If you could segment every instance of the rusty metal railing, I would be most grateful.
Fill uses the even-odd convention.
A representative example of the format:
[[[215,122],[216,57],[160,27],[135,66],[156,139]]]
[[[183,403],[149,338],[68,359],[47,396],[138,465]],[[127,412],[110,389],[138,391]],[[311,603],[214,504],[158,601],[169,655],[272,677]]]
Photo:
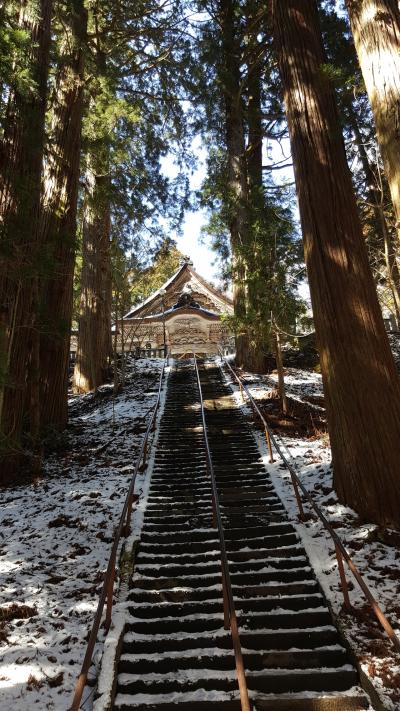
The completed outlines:
[[[304,510],[300,494],[300,490],[323,525],[330,535],[333,541],[338,564],[345,609],[351,612],[352,608],[350,601],[348,586],[343,563],[345,561],[370,605],[381,626],[385,631],[396,650],[400,652],[400,641],[392,626],[375,599],[340,538],[299,478],[295,469],[284,454],[282,450],[247,386],[236,373],[221,353],[221,360],[227,367],[239,385],[243,400],[243,391],[248,397],[254,413],[257,414],[263,425],[269,447],[270,461],[273,462],[272,451],[272,444],[284,463],[290,474],[299,510],[300,520],[305,521]]]
[[[209,445],[203,398],[201,384],[196,356],[193,354],[194,363],[199,393],[200,404],[206,454],[206,460],[207,470],[211,480],[212,490],[213,527],[218,529],[221,557],[223,599],[224,619],[224,626],[226,630],[230,629],[231,631],[240,697],[242,711],[249,711],[251,710],[244,667],[243,658],[236,613],[229,570],[221,512],[212,459]]]
[[[102,620],[104,607],[106,604],[106,612],[104,626],[107,632],[111,624],[113,603],[113,596],[118,550],[121,537],[129,536],[133,503],[137,498],[134,493],[134,489],[137,475],[146,465],[149,435],[155,430],[156,418],[160,402],[165,367],[167,363],[167,358],[163,364],[159,380],[157,399],[147,426],[125,501],[115,535],[103,584],[93,624],[80,674],[77,681],[70,711],[79,711],[83,694],[92,660],[94,650]]]

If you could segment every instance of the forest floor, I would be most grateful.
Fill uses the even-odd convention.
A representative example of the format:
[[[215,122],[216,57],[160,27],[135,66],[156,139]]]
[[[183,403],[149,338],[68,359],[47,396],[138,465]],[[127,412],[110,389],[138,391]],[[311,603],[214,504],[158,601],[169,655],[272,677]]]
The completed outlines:
[[[73,689],[82,663],[89,632],[92,624],[113,538],[150,411],[155,404],[162,361],[142,359],[129,369],[126,388],[113,399],[113,386],[102,386],[96,398],[91,394],[70,399],[70,423],[65,435],[53,442],[53,452],[47,456],[43,476],[32,484],[2,491],[0,507],[0,572],[1,584],[0,623],[0,710],[7,711],[13,708],[19,711],[45,710],[66,711],[71,705]],[[143,480],[140,476],[136,485],[139,494]],[[90,697],[84,709],[90,709]]]
[[[156,399],[161,360],[140,360],[128,368],[126,388],[114,398],[112,386],[103,386],[96,398],[91,394],[70,399],[70,424],[65,435],[55,440],[46,460],[44,476],[32,484],[2,491],[0,507],[0,569],[2,596],[0,607],[0,711],[7,711],[13,707],[19,711],[67,711],[82,661],[89,632],[93,619],[112,540],[148,417]],[[294,460],[302,480],[339,534],[399,634],[400,630],[400,548],[398,535],[361,522],[352,510],[339,504],[333,491],[329,444],[326,428],[321,376],[312,369],[287,368],[286,377],[291,417],[282,417],[275,397],[276,373],[262,377],[246,374],[251,390],[265,410]],[[304,525],[299,520],[288,473],[279,461],[269,466],[265,442],[260,432],[258,437],[261,451],[277,489],[302,539],[320,582],[365,672],[379,694],[386,709],[400,711],[400,655],[395,654],[365,604],[356,584],[350,586],[354,614],[344,614],[336,560],[330,538],[312,516]],[[92,675],[96,674],[102,651],[100,639]],[[144,489],[144,476],[137,480],[137,493]],[[393,340],[396,358],[400,361],[398,342]],[[92,705],[90,696],[84,708],[88,711]]]

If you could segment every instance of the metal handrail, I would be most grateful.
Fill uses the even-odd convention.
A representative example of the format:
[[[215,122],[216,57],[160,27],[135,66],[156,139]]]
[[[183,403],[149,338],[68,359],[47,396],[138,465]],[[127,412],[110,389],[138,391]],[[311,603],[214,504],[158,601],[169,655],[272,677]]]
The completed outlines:
[[[104,626],[108,632],[112,620],[113,593],[118,549],[121,537],[129,535],[132,510],[133,503],[136,499],[134,492],[135,483],[138,472],[145,467],[147,454],[149,434],[155,430],[156,417],[160,402],[162,385],[168,358],[164,361],[159,380],[157,399],[145,433],[122,511],[112,547],[100,597],[80,674],[77,681],[70,711],[79,711],[96,642],[101,623],[104,607],[107,602]]]
[[[295,469],[284,454],[261,411],[257,405],[246,384],[242,382],[240,378],[221,353],[221,360],[225,364],[240,386],[241,393],[246,392],[253,409],[262,421],[269,445],[270,453],[270,461],[273,461],[272,454],[272,443],[290,474],[295,493],[301,521],[305,519],[304,512],[299,490],[300,489],[310,505],[332,538],[334,543],[344,601],[344,606],[348,611],[352,609],[349,596],[348,586],[344,569],[343,560],[345,560],[349,568],[371,606],[376,617],[388,636],[396,650],[400,652],[400,640],[392,626],[369,589],[362,575],[352,560],[342,541],[308,491],[299,478]]]
[[[213,526],[218,529],[221,557],[222,580],[223,596],[224,618],[224,627],[231,630],[241,704],[242,711],[249,711],[251,710],[244,667],[242,651],[238,628],[237,618],[233,596],[225,543],[225,539],[217,487],[208,438],[207,427],[205,417],[203,396],[196,356],[197,355],[193,354],[194,363],[199,393],[204,438],[206,453],[207,470],[211,480],[212,488]]]

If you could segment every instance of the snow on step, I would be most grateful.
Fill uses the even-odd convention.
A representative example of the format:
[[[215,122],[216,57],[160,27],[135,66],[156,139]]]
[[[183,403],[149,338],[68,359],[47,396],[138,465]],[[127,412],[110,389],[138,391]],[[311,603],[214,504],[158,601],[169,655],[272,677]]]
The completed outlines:
[[[137,694],[133,695],[129,694],[118,693],[114,703],[114,708],[118,709],[122,707],[129,708],[133,708],[138,705],[169,704],[175,704],[199,702],[231,701],[235,694],[214,690],[213,691],[200,689],[193,692],[188,692],[184,693],[180,692],[159,695],[155,694]]]

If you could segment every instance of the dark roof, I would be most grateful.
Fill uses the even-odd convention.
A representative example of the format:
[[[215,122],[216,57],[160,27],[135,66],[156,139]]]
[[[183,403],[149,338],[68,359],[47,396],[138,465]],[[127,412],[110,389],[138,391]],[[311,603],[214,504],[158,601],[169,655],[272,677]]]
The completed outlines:
[[[233,300],[206,280],[197,273],[189,262],[190,261],[185,261],[170,279],[169,279],[156,291],[145,300],[131,309],[124,317],[124,319],[134,318],[134,314],[143,310],[146,306],[150,306],[160,295],[160,292],[165,289],[166,290],[171,287],[181,274],[186,270],[197,279],[212,293],[220,299],[233,307]],[[148,318],[144,316],[143,318]]]

